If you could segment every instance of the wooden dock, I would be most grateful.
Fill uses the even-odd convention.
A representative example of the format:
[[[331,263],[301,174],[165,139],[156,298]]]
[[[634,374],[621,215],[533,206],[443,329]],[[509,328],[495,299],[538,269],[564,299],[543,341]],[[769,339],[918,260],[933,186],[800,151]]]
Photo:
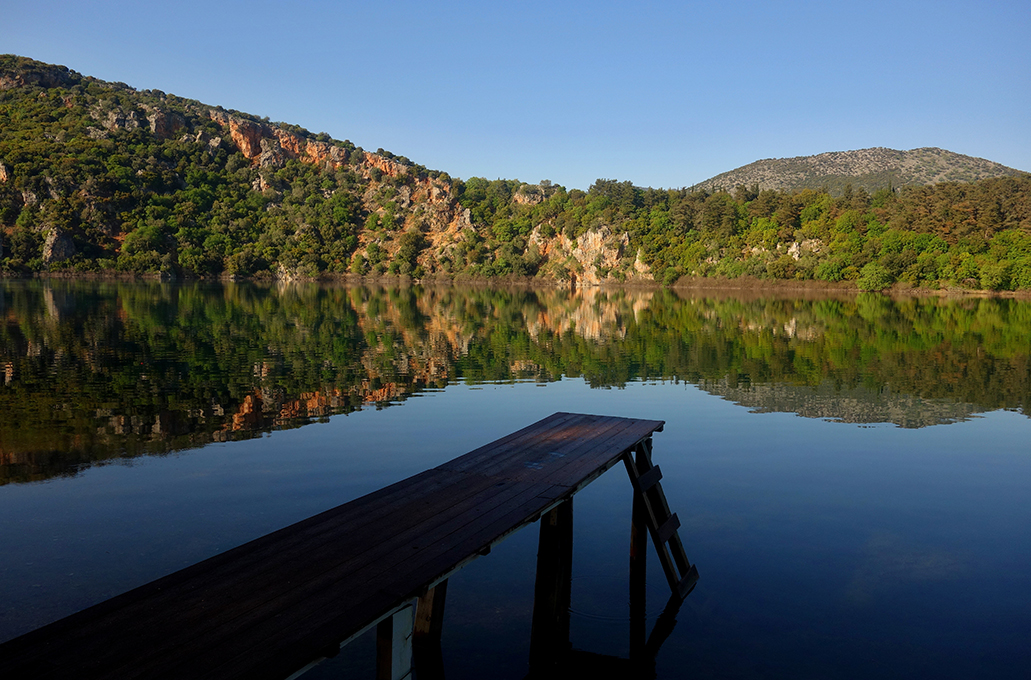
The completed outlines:
[[[650,462],[651,435],[663,428],[663,421],[558,413],[451,461],[169,575],[0,645],[0,678],[285,678],[338,651],[340,646],[375,625],[379,632],[381,677],[405,677],[413,635],[438,636],[447,576],[516,530],[543,517],[533,632],[538,650],[563,626],[568,640],[568,581],[561,583],[571,557],[572,495],[622,460],[638,491],[634,521],[647,523],[674,593],[682,597],[698,578],[675,532],[679,523],[669,511],[658,483],[661,473]]]

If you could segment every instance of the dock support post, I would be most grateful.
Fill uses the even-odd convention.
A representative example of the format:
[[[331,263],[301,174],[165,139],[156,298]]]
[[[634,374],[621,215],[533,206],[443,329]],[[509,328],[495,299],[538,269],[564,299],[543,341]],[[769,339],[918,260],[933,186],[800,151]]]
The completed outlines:
[[[415,603],[411,602],[395,613],[377,624],[377,680],[404,680],[412,675],[412,643],[415,609]]]
[[[570,606],[571,592],[573,525],[573,507],[571,497],[557,506],[541,518],[530,647],[530,672],[544,671],[554,666],[570,648]]]
[[[416,607],[413,640],[414,669],[419,680],[444,680],[444,672],[441,639],[445,601],[448,583],[446,579],[433,587],[428,589],[418,599]]]
[[[415,643],[434,642],[439,643],[442,631],[444,609],[447,590],[447,580],[445,579],[435,586],[426,590],[418,599],[416,608],[414,628]]]
[[[629,576],[630,630],[630,661],[638,661],[644,658],[646,648],[647,632],[646,603],[647,595],[647,558],[648,544],[647,511],[639,494],[635,493],[632,504]]]

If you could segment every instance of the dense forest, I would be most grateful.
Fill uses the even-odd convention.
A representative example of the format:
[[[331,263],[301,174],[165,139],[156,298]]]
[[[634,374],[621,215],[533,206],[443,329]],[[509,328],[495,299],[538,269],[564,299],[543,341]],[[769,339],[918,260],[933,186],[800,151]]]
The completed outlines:
[[[384,151],[368,152],[347,141],[163,93],[85,77],[67,69],[8,55],[0,57],[0,274],[25,276],[40,273],[153,275],[172,278],[242,276],[277,278],[395,275],[414,277],[529,277],[543,281],[591,283],[649,281],[672,285],[685,276],[817,281],[871,291],[898,286],[1031,291],[1031,175],[901,188],[780,191],[740,186],[731,191],[641,188],[628,181],[600,179],[585,191],[543,182],[453,178]]]

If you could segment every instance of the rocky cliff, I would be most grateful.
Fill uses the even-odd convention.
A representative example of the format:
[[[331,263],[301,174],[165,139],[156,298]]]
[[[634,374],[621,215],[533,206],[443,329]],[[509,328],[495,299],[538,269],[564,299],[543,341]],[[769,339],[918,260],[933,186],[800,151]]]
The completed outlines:
[[[263,270],[281,279],[308,278],[324,273],[390,274],[420,277],[467,275],[512,273],[582,285],[602,283],[621,270],[624,278],[650,278],[649,270],[628,247],[628,236],[603,223],[576,235],[544,234],[532,223],[518,240],[500,239],[463,205],[453,178],[381,150],[373,153],[327,135],[155,91],[85,77],[67,68],[4,54],[0,59],[0,89],[10,112],[17,111],[25,129],[0,133],[0,185],[14,190],[0,196],[0,249],[18,230],[15,220],[34,233],[20,238],[25,256],[14,260],[25,268],[63,268],[90,257],[112,261],[118,269],[200,273],[253,274]],[[515,210],[537,206],[548,194],[544,186],[522,184],[504,201]],[[504,257],[522,262],[531,239],[534,267],[494,267],[500,246],[507,244]],[[91,179],[74,170],[86,154],[106,159]],[[185,262],[184,252],[220,250],[219,261]],[[264,238],[256,238],[236,225],[263,223]],[[262,208],[261,215],[233,209],[244,203]],[[130,237],[147,223],[153,225],[149,236]],[[231,241],[223,248],[211,248],[223,235]],[[311,168],[302,172],[287,166],[296,162]],[[190,204],[210,212],[189,214]]]
[[[233,143],[245,157],[261,168],[280,167],[288,160],[298,160],[332,172],[350,163],[368,184],[361,198],[368,215],[385,216],[388,211],[378,199],[387,187],[397,211],[391,217],[402,220],[400,231],[416,230],[421,233],[424,246],[416,257],[417,266],[425,275],[441,274],[440,262],[453,259],[453,253],[464,241],[483,236],[483,226],[473,222],[454,194],[448,175],[427,176],[409,163],[358,148],[350,151],[334,142],[316,140],[273,124],[257,122],[211,108],[206,114],[225,129]],[[629,238],[626,232],[615,233],[606,225],[601,225],[573,240],[562,234],[544,236],[538,224],[527,240],[540,256],[544,270],[549,278],[569,282],[573,285],[599,285],[612,279],[610,273],[622,269],[626,274],[621,279],[652,281],[651,272],[636,253],[628,252]],[[380,250],[393,260],[402,246],[399,239],[390,239],[368,231],[359,236],[360,246],[354,257],[367,260],[381,259]],[[545,187],[523,183],[510,199],[514,206],[537,206],[545,197]]]

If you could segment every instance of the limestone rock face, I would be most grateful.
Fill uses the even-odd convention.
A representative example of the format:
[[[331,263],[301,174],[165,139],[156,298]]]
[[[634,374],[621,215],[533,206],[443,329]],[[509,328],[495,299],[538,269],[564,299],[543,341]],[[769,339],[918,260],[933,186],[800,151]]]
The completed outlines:
[[[185,127],[186,123],[185,119],[181,114],[174,112],[168,112],[157,109],[155,109],[146,117],[150,125],[151,132],[161,139],[166,139],[170,138],[177,132]]]
[[[48,233],[43,248],[43,263],[47,265],[64,261],[75,255],[76,249],[71,237],[55,228],[51,228]]]
[[[188,141],[192,140],[198,143],[206,144],[209,152],[213,153],[221,146],[222,138],[218,136],[214,137],[209,136],[205,131],[201,130],[194,135],[184,135],[181,139],[181,141]]]
[[[393,178],[407,173],[407,167],[398,162],[380,155],[368,152],[365,152],[364,162],[381,171],[385,176]]]
[[[138,129],[142,124],[136,111],[123,112],[120,108],[109,112],[105,118],[100,121],[107,129],[113,131],[119,129]]]
[[[822,249],[822,242],[818,239],[806,239],[800,242],[792,242],[789,246],[787,252],[791,257],[797,261],[804,255],[810,253],[819,253]]]
[[[263,157],[269,150],[275,148],[280,150],[282,159],[296,159],[335,170],[347,162],[347,150],[330,143],[310,139],[275,126],[244,119],[225,112],[212,109],[207,112],[209,118],[228,129],[232,140],[246,158],[263,163]],[[266,154],[264,160],[270,164],[274,164],[275,158]]]
[[[605,283],[613,271],[622,270],[629,279],[651,279],[651,271],[640,259],[640,253],[633,254],[634,260],[630,261],[631,254],[627,252],[629,244],[629,236],[626,232],[616,233],[606,226],[588,231],[575,239],[569,239],[562,233],[549,238],[542,235],[539,227],[531,232],[529,241],[545,259],[573,263],[579,272],[575,280],[577,284],[591,286]]]
[[[334,169],[338,168],[346,162],[346,154],[345,150],[332,144],[316,140],[312,140],[275,127],[271,132],[279,142],[280,146],[293,158],[297,158],[310,163]]]
[[[512,198],[513,203],[519,205],[535,205],[539,204],[545,200],[546,196],[541,186],[524,184],[515,193]]]
[[[571,254],[584,268],[584,274],[583,279],[585,283],[594,284],[601,283],[604,276],[601,271],[614,268],[617,264],[629,242],[629,236],[625,233],[617,236],[612,234],[608,227],[587,232],[578,238],[571,249]]]
[[[261,140],[265,135],[261,124],[234,116],[222,111],[208,110],[208,116],[213,120],[229,130],[230,137],[246,158],[253,159],[259,156],[261,152]]]
[[[283,150],[277,139],[262,138],[260,141],[261,152],[259,156],[259,166],[263,168],[268,167],[273,167],[277,168],[282,167],[285,161]]]
[[[12,170],[7,166],[4,163],[0,162],[0,182],[6,183],[10,179]]]
[[[232,119],[229,126],[231,138],[245,156],[249,159],[259,156],[261,152],[262,131],[261,126],[249,121],[238,119]]]

